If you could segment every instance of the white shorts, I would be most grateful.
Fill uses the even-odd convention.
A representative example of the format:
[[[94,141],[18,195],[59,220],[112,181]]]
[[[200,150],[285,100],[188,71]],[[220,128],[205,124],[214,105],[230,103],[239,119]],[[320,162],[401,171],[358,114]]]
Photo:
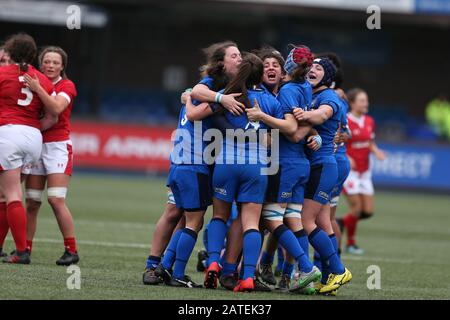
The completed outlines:
[[[42,136],[40,131],[34,127],[23,125],[8,124],[6,125],[0,126],[0,171],[5,170],[11,170],[23,167],[27,167],[39,160],[42,148]]]
[[[372,175],[370,170],[364,171],[366,172],[361,173],[351,170],[348,177],[344,183],[344,189],[346,194],[351,195],[361,194],[368,195],[374,195],[374,189],[372,181]]]
[[[46,175],[60,173],[72,175],[73,161],[72,143],[70,139],[65,141],[44,143],[42,147],[42,152],[41,156],[38,161],[33,164],[30,168],[25,168],[22,172],[23,174],[42,175]]]

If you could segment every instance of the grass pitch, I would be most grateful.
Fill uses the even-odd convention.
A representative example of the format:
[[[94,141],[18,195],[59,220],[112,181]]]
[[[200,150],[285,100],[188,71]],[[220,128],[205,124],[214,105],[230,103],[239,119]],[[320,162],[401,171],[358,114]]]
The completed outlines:
[[[56,266],[55,261],[63,253],[62,238],[48,204],[44,203],[39,218],[31,265],[23,266],[0,264],[0,299],[224,299],[228,300],[247,299],[450,299],[450,213],[450,196],[417,193],[377,192],[376,198],[375,217],[358,225],[359,244],[367,253],[359,257],[343,254],[343,261],[355,276],[350,284],[340,289],[336,298],[315,296],[311,297],[290,294],[268,293],[237,294],[224,290],[184,289],[161,286],[143,286],[142,276],[154,226],[163,209],[166,199],[165,180],[161,178],[136,178],[132,177],[79,174],[73,178],[68,198],[68,204],[74,216],[80,258],[81,290],[68,290],[66,283],[69,275],[66,268]],[[366,272],[371,265],[379,266],[381,271],[381,289],[369,290],[366,284],[370,275]],[[186,271],[194,280],[202,283],[203,274],[195,272],[196,252],[203,246],[200,237]],[[8,251],[14,249],[10,234],[4,247]],[[346,211],[345,199],[341,199],[338,216]],[[205,217],[207,221],[211,216],[210,210]]]

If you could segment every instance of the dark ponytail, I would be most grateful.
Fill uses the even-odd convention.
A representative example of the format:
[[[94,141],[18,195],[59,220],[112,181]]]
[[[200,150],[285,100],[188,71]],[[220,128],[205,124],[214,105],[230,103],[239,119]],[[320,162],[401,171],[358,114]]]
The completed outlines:
[[[235,77],[234,76],[225,88],[224,94],[237,93],[242,93],[239,97],[235,98],[240,102],[244,104],[247,108],[251,108],[252,105],[248,99],[248,90],[260,84],[263,76],[264,69],[262,60],[254,54],[250,53],[246,53],[243,58],[242,62],[239,66],[238,71]]]

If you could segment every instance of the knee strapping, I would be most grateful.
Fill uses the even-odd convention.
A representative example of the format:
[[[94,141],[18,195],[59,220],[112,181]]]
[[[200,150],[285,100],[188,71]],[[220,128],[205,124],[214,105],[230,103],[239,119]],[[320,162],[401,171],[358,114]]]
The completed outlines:
[[[63,187],[52,187],[47,189],[47,194],[48,198],[66,198],[67,190],[67,188]]]

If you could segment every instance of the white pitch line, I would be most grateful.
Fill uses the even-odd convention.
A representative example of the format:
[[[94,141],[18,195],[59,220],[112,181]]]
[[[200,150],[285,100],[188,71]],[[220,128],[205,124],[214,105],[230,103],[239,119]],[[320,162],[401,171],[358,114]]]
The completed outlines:
[[[109,242],[94,241],[84,240],[77,240],[77,244],[88,245],[98,246],[113,247],[134,248],[141,248],[146,249],[150,248],[150,244],[132,243]],[[54,243],[60,243],[63,242],[59,239],[40,238],[36,238],[33,242]]]
[[[101,246],[108,247],[136,248],[143,249],[151,249],[151,244],[135,243],[108,242],[99,241],[81,240],[77,240],[77,243],[83,245]],[[342,256],[342,260],[365,261],[380,262],[391,263],[395,263],[408,264],[413,263],[413,260],[401,259],[395,259],[376,257],[368,257],[346,256]],[[61,243],[61,240],[57,239],[43,238],[37,238],[33,241],[37,242],[50,243]]]
[[[150,230],[155,228],[156,224],[150,223],[140,223],[118,222],[107,222],[94,220],[80,219],[76,219],[74,222],[76,227],[77,225],[81,226],[96,227],[102,228],[113,227],[118,227],[126,229],[135,229]],[[40,218],[40,221],[47,223],[56,223],[56,220],[51,218]]]
[[[341,259],[344,260],[363,261],[383,262],[389,263],[393,263],[410,264],[414,262],[413,260],[403,259],[394,259],[378,257],[373,257],[367,256],[369,257],[351,256],[346,256],[348,255],[344,256],[341,256]]]

